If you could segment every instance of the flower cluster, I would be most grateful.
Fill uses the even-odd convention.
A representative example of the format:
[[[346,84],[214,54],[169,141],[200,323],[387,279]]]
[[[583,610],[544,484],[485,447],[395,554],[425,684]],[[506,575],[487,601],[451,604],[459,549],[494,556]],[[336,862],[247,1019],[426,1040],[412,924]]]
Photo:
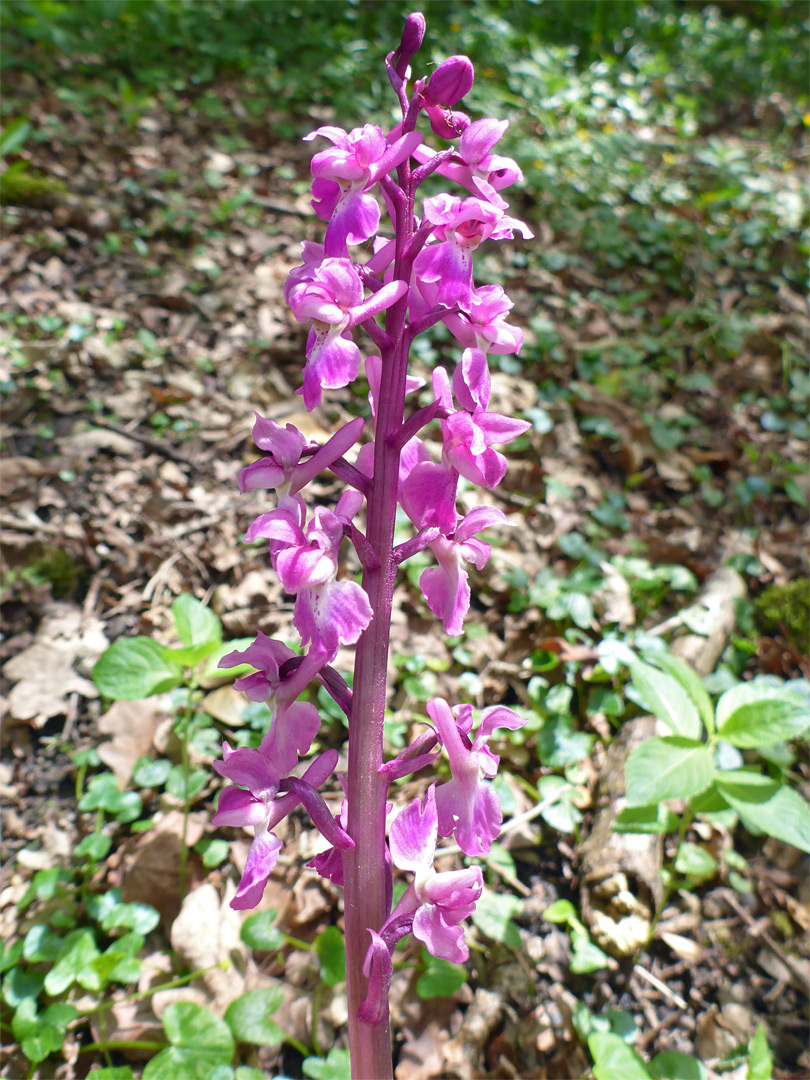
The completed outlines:
[[[363,859],[373,859],[389,906],[375,925],[360,925],[365,997],[353,1005],[365,1025],[383,1024],[394,945],[410,932],[436,956],[462,962],[468,955],[462,926],[483,891],[480,868],[436,872],[433,865],[438,838],[452,836],[467,857],[486,855],[501,826],[501,805],[491,785],[499,760],[488,744],[497,731],[521,726],[518,715],[502,705],[484,709],[476,725],[472,706],[436,698],[427,704],[429,728],[393,760],[363,762],[384,809],[389,783],[424,768],[444,752],[451,776],[399,811],[386,842],[380,828],[353,812],[361,785],[351,769],[353,741],[362,739],[362,725],[377,725],[380,749],[388,627],[396,567],[412,555],[429,549],[435,560],[418,581],[427,604],[449,635],[460,635],[471,601],[468,565],[483,569],[491,548],[478,534],[508,523],[502,511],[485,503],[461,513],[456,505],[461,480],[492,492],[503,479],[508,465],[499,447],[526,432],[528,422],[492,410],[488,353],[518,353],[522,332],[507,321],[512,304],[500,285],[476,285],[472,257],[482,242],[533,236],[526,224],[508,215],[504,191],[522,176],[516,162],[493,152],[509,124],[489,117],[473,121],[455,107],[473,85],[473,66],[465,56],[452,56],[409,90],[410,62],[424,35],[424,19],[418,13],[408,17],[400,46],[385,60],[390,81],[402,107],[402,121],[388,132],[369,124],[356,128],[320,127],[305,137],[330,143],[312,157],[312,207],[326,226],[323,244],[304,243],[302,264],[290,273],[284,294],[296,320],[309,327],[301,392],[308,411],[321,404],[324,392],[350,386],[363,368],[370,390],[371,422],[353,419],[322,445],[311,445],[297,429],[257,414],[252,438],[264,455],[240,472],[240,491],[274,490],[276,503],[249,526],[247,541],[264,540],[282,587],[295,598],[293,621],[304,651],[299,654],[260,633],[249,649],[226,656],[222,665],[249,664],[255,671],[235,683],[251,700],[269,703],[269,729],[258,749],[226,747],[217,771],[234,783],[221,796],[215,824],[253,826],[255,836],[234,907],[255,906],[282,846],[272,830],[294,806],[302,806],[330,845],[311,865],[336,883],[357,879]],[[347,800],[336,818],[316,790],[336,768],[337,752],[326,750],[296,772],[318,736],[321,721],[313,704],[297,700],[314,679],[320,682],[345,711],[349,722],[350,769],[343,782]],[[442,321],[461,348],[453,372],[435,368],[425,403],[406,414],[406,397],[425,385],[406,371],[411,340]],[[301,493],[327,468],[347,485],[334,509],[307,503]],[[358,646],[353,692],[331,665],[343,645]],[[363,585],[340,575],[343,541],[353,544],[363,569]],[[417,187],[434,172],[462,189],[416,201]],[[393,517],[399,509],[413,526],[411,539],[393,547]],[[393,866],[413,876],[397,905],[391,910]],[[421,112],[441,145],[431,148],[415,128]],[[378,232],[384,207],[393,226],[393,240]],[[362,351],[357,331],[364,330],[373,348]],[[354,915],[347,896],[347,937]]]

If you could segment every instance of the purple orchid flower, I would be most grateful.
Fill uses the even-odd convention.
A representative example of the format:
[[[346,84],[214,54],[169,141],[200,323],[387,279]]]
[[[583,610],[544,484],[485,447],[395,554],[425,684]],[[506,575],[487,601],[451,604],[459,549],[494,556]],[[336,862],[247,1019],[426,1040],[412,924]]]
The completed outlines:
[[[304,788],[279,796],[284,770],[277,770],[268,756],[260,751],[244,747],[233,750],[226,741],[223,745],[223,761],[214,763],[215,770],[238,786],[225,788],[220,796],[217,811],[212,820],[214,826],[254,827],[254,838],[238,890],[230,905],[237,910],[251,909],[259,903],[268,879],[277,861],[282,843],[271,831],[299,802],[308,797]],[[308,767],[302,778],[303,783],[313,791],[331,775],[338,761],[337,751],[330,750],[318,756]]]
[[[253,441],[258,448],[269,452],[269,456],[261,458],[240,470],[238,481],[240,492],[258,489],[273,489],[288,495],[294,495],[319,474],[345,454],[358,441],[364,425],[362,418],[355,418],[337,431],[328,441],[302,460],[302,454],[307,445],[305,437],[294,425],[288,424],[284,427],[254,411]]]
[[[383,286],[365,301],[363,282],[350,259],[328,257],[316,268],[308,270],[307,279],[300,279],[289,291],[289,304],[297,321],[311,323],[307,344],[302,393],[306,407],[309,411],[321,402],[322,390],[339,388],[347,385],[357,377],[362,354],[348,332],[355,326],[387,309],[408,290],[405,281],[395,281]]]
[[[531,426],[530,422],[487,411],[490,394],[490,378],[485,353],[479,349],[467,349],[454,373],[453,388],[463,410],[454,410],[448,377],[443,368],[434,369],[433,386],[435,399],[450,413],[442,422],[444,460],[471,482],[489,489],[496,487],[504,477],[507,466],[506,458],[492,448],[493,444],[503,444],[526,432]]]
[[[529,239],[533,234],[523,222],[504,214],[503,210],[480,198],[469,197],[465,199],[441,194],[424,200],[423,204],[425,219],[434,226],[433,235],[439,242],[427,245],[418,256],[414,265],[419,290],[429,304],[457,305],[467,311],[472,302],[472,253],[484,239],[511,238],[516,229]]]
[[[412,131],[389,144],[380,128],[368,124],[348,132],[336,127],[322,126],[304,137],[307,142],[321,135],[330,140],[334,146],[315,155],[311,164],[313,197],[312,205],[319,217],[329,222],[324,239],[324,249],[327,257],[344,257],[348,243],[354,245],[364,243],[377,231],[380,218],[379,206],[374,198],[366,193],[380,178],[409,157],[421,141],[422,135]]]
[[[491,118],[486,118],[467,124],[461,131],[457,157],[438,166],[436,172],[470,191],[474,196],[483,198],[495,206],[504,209],[509,205],[499,194],[500,191],[523,179],[522,171],[513,159],[491,153],[493,146],[501,139],[509,124],[508,120],[499,121]],[[429,162],[437,152],[421,144],[413,153],[415,160],[424,163]]]
[[[524,335],[521,330],[506,323],[505,318],[513,305],[500,285],[487,285],[476,288],[472,293],[469,311],[465,313],[448,313],[442,320],[454,336],[466,348],[477,348],[486,353],[507,354],[520,352]]]
[[[438,819],[434,785],[430,785],[423,805],[418,799],[406,806],[392,823],[390,830],[390,848],[393,861],[400,869],[412,872],[414,877],[390,917],[391,923],[404,915],[413,916],[412,933],[434,956],[457,963],[464,963],[469,954],[460,923],[471,914],[483,890],[483,879],[480,867],[438,873],[434,868],[433,863],[438,835]]]
[[[438,787],[436,793],[439,835],[448,836],[454,833],[459,847],[468,856],[486,855],[500,830],[502,818],[500,801],[494,789],[486,782],[496,775],[499,759],[486,745],[496,729],[516,730],[526,722],[506,706],[495,706],[483,710],[475,735],[472,740],[472,705],[464,704],[451,709],[446,701],[437,697],[427,703],[427,712],[433,721],[449,760],[452,777],[451,781]]]

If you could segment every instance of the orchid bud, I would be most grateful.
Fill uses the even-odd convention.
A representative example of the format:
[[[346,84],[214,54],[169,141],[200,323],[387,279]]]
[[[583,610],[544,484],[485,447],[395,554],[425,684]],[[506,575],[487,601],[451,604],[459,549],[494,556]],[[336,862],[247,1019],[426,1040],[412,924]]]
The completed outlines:
[[[464,97],[471,89],[474,79],[474,71],[472,63],[467,56],[454,55],[441,63],[431,75],[425,88],[424,95],[425,104],[452,106]]]
[[[425,110],[428,116],[432,132],[439,138],[447,140],[452,140],[461,136],[470,124],[470,118],[464,113],[437,106],[428,106]]]
[[[423,40],[426,26],[425,19],[421,12],[413,12],[406,18],[399,46],[392,56],[392,65],[397,75],[401,78],[405,78],[408,66],[412,58],[419,49]]]

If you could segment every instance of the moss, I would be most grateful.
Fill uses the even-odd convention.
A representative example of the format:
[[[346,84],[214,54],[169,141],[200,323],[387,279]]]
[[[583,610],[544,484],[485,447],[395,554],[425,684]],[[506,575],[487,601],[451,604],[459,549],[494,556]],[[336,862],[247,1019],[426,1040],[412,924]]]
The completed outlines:
[[[810,647],[810,578],[800,578],[783,585],[770,585],[755,599],[754,603],[761,621],[767,629],[777,628],[785,632],[794,645],[803,652],[807,652]]]
[[[57,179],[33,174],[27,171],[10,170],[0,176],[0,202],[4,205],[13,205],[39,209],[50,209],[63,204],[67,201],[69,193],[64,183]]]

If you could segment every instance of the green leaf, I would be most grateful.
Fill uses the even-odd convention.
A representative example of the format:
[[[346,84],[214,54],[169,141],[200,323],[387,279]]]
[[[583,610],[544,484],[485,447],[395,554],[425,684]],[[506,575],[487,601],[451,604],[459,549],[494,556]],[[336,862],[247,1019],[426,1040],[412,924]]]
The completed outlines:
[[[711,699],[700,678],[692,668],[677,657],[666,653],[644,653],[645,658],[666,671],[682,685],[697,708],[707,731],[712,734],[714,727],[714,710]]]
[[[219,644],[213,653],[207,658],[201,677],[204,685],[208,684],[211,680],[225,682],[239,677],[255,670],[252,665],[244,663],[228,668],[219,668],[219,661],[233,651],[245,651],[256,640],[252,637],[245,637],[232,640]]]
[[[512,948],[519,948],[521,941],[517,926],[510,920],[520,911],[521,903],[515,896],[507,894],[497,894],[486,888],[473,911],[472,920],[478,929],[488,937]]]
[[[426,969],[419,978],[416,985],[417,994],[423,1001],[438,997],[448,997],[455,993],[467,980],[468,974],[464,967],[442,959],[434,957],[423,948],[422,953],[423,960],[426,965]]]
[[[717,710],[718,734],[722,739],[740,748],[752,748],[771,745],[798,737],[810,726],[810,717],[807,700],[794,693],[779,687],[754,683],[740,683],[724,693],[718,701]]]
[[[810,808],[807,803],[797,792],[762,774],[745,770],[717,773],[716,785],[722,796],[739,815],[744,825],[755,834],[761,832],[784,842],[810,854]]]
[[[26,998],[35,999],[39,994],[43,986],[44,976],[41,972],[32,971],[22,967],[15,967],[4,977],[2,991],[2,1000],[11,1008],[15,1008]]]
[[[285,1034],[282,1028],[267,1015],[279,1009],[284,999],[283,991],[278,987],[266,987],[245,992],[229,1005],[225,1013],[225,1019],[235,1038],[241,1041],[263,1046],[278,1046],[284,1041]]]
[[[773,1072],[773,1061],[768,1045],[766,1031],[764,1025],[760,1024],[755,1034],[749,1042],[748,1057],[748,1067],[746,1080],[771,1080]]]
[[[227,841],[213,838],[204,838],[194,846],[194,851],[201,855],[203,864],[206,869],[210,869],[218,866],[228,858],[230,847]]]
[[[222,642],[222,628],[220,620],[214,612],[189,594],[182,594],[172,604],[172,614],[178,635],[183,645],[190,648]]]
[[[31,927],[23,941],[22,950],[23,957],[30,962],[37,963],[55,959],[62,947],[63,939],[45,924],[40,923]]]
[[[103,696],[116,700],[134,700],[161,693],[181,684],[183,680],[182,671],[164,657],[164,647],[149,637],[135,637],[114,642],[101,656],[93,668],[93,679],[98,689]]]
[[[711,751],[702,744],[680,736],[650,737],[628,755],[626,766],[627,803],[630,807],[645,806],[671,798],[688,798],[706,789],[711,784],[714,771],[714,765]]]
[[[662,720],[675,734],[695,740],[700,738],[702,730],[701,718],[695,703],[677,678],[637,659],[630,666],[631,676],[640,704],[651,713]]]
[[[604,1032],[595,1032],[588,1037],[588,1047],[594,1061],[593,1080],[650,1080],[650,1075],[641,1057],[617,1035]]]
[[[138,787],[151,788],[162,786],[165,782],[173,767],[171,761],[165,758],[154,760],[144,756],[136,764],[132,774],[132,783]]]
[[[241,941],[250,948],[263,952],[271,952],[280,949],[285,943],[284,935],[273,925],[279,913],[274,909],[269,909],[257,912],[250,916],[243,922],[240,933]]]
[[[31,997],[26,997],[21,1001],[16,1010],[12,1022],[12,1032],[15,1038],[19,1042],[31,1035],[36,1034],[39,1028],[39,1020],[36,1000]]]
[[[153,906],[140,902],[131,903],[122,903],[103,915],[100,921],[103,929],[109,932],[118,929],[134,930],[143,935],[147,934],[160,923],[160,913]]]
[[[90,990],[101,988],[91,984],[95,981],[92,975],[88,976],[88,967],[100,954],[95,942],[93,932],[86,928],[73,931],[66,937],[58,958],[53,968],[45,976],[44,987],[47,993],[53,996],[59,996],[78,980]],[[86,986],[88,980],[91,985]]]
[[[617,833],[640,833],[655,834],[673,831],[678,827],[679,817],[661,802],[650,806],[626,807],[621,810],[614,820],[612,830]]]
[[[196,769],[188,772],[181,764],[173,767],[166,781],[165,788],[167,794],[180,801],[193,798],[201,792],[210,778],[209,772],[204,769]]]
[[[0,157],[5,157],[19,149],[25,143],[32,131],[32,126],[25,117],[19,117],[6,126],[0,138]]]
[[[591,941],[587,933],[575,931],[572,935],[572,957],[569,965],[570,971],[576,974],[584,974],[603,969],[609,965],[609,957]]]
[[[345,944],[343,935],[337,926],[330,926],[317,936],[314,943],[314,949],[320,961],[320,973],[322,981],[328,986],[333,987],[346,980],[346,965]]]
[[[89,781],[87,790],[79,802],[78,808],[84,812],[100,809],[107,811],[118,820],[124,822],[134,821],[140,814],[142,809],[142,801],[135,792],[122,792],[113,773],[107,772],[93,777]]]
[[[707,1080],[708,1073],[701,1062],[687,1054],[675,1051],[666,1051],[658,1054],[654,1057],[649,1066],[649,1071],[654,1080]]]
[[[131,1068],[127,1066],[113,1066],[111,1067],[102,1067],[94,1070],[87,1074],[87,1080],[135,1080],[134,1074]]]
[[[142,1080],[209,1080],[216,1067],[222,1064],[229,1064],[234,1052],[234,1041],[227,1023],[209,1010],[191,1002],[179,1002],[168,1005],[162,1016],[164,1030],[171,1045],[149,1061],[144,1069]]]
[[[543,911],[543,917],[548,921],[555,924],[574,925],[582,925],[579,920],[576,909],[572,902],[565,899],[559,899],[553,903]]]
[[[675,870],[684,876],[701,880],[708,880],[715,876],[717,869],[717,863],[713,856],[700,846],[690,842],[683,842],[680,846],[674,864]]]
[[[93,862],[98,862],[104,859],[109,852],[112,845],[112,841],[110,837],[102,833],[95,832],[86,836],[75,848],[74,852],[77,856],[86,857]]]
[[[305,1075],[315,1080],[351,1080],[351,1065],[350,1065],[349,1051],[333,1047],[326,1058],[310,1057],[303,1060],[301,1068]]]

